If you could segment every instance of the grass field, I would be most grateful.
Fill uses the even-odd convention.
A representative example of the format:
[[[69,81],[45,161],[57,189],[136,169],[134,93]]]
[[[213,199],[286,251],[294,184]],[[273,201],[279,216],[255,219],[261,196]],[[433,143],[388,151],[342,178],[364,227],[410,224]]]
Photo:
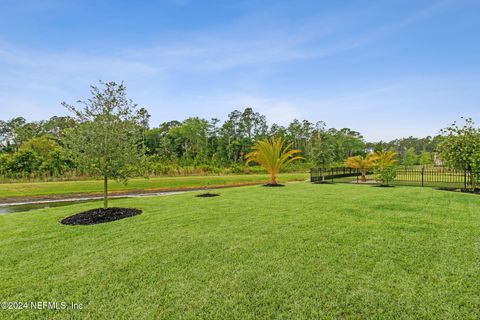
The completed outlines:
[[[112,180],[109,184],[110,191],[130,191],[153,190],[167,190],[183,188],[190,188],[215,187],[229,185],[236,185],[269,182],[269,176],[265,174],[254,174],[250,175],[201,176],[173,177],[162,177],[146,179],[141,178],[131,179],[127,185]],[[70,195],[85,193],[101,194],[103,186],[103,182],[98,180],[92,180],[88,181],[41,182],[27,183],[16,183],[0,184],[0,203],[2,198],[11,198],[32,197],[47,196]],[[306,173],[286,173],[279,175],[279,180],[283,181],[304,180],[310,176]]]
[[[381,188],[349,184],[319,185],[295,183],[282,188],[246,187],[220,190],[222,196],[214,198],[195,198],[192,193],[164,197],[112,200],[112,205],[142,208],[145,212],[138,216],[110,223],[91,226],[65,226],[58,223],[60,219],[83,210],[100,206],[100,202],[0,216],[0,296],[2,301],[51,301],[83,304],[83,310],[0,310],[0,319],[44,318],[135,319],[331,319],[480,319],[480,196],[411,187]]]

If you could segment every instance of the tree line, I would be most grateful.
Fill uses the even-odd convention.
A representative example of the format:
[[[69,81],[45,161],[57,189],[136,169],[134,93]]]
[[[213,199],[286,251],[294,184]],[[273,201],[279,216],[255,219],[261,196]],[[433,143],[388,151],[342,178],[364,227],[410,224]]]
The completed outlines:
[[[269,125],[265,116],[248,107],[241,110],[235,110],[229,113],[225,121],[214,118],[210,119],[191,117],[181,121],[169,121],[153,127],[150,126],[150,116],[145,108],[138,108],[133,126],[139,133],[139,140],[131,148],[141,148],[144,158],[143,175],[169,175],[199,173],[230,173],[255,172],[256,167],[245,167],[245,156],[249,153],[256,142],[266,139],[281,138],[294,149],[301,151],[304,159],[292,166],[292,170],[305,170],[313,166],[342,166],[345,159],[352,156],[365,155],[373,151],[390,150],[397,152],[401,165],[430,164],[442,138],[441,136],[418,138],[411,137],[385,142],[367,142],[360,133],[349,128],[328,128],[324,122],[294,119],[291,123],[285,126],[275,124]],[[55,116],[43,121],[28,121],[22,117],[5,120],[0,120],[0,175],[5,178],[25,178],[76,177],[91,176],[83,162],[72,154],[69,142],[75,137],[80,137],[79,126],[82,121],[81,114],[71,106],[63,104],[73,112],[73,116]],[[126,99],[124,84],[109,87],[103,82],[101,87],[91,86],[98,91],[93,92],[93,97],[103,94]]]

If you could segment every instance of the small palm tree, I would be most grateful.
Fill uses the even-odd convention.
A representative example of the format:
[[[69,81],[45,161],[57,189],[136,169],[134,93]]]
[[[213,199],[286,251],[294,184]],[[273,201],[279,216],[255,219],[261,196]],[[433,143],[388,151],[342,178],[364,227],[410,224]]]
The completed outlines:
[[[252,162],[256,162],[266,169],[271,176],[271,185],[277,185],[276,177],[281,170],[293,161],[304,158],[301,156],[296,155],[302,151],[298,150],[290,150],[291,144],[284,147],[284,140],[281,138],[274,138],[270,140],[267,139],[256,142],[252,148],[254,150],[246,155],[246,161],[247,165]]]
[[[372,157],[376,167],[382,170],[383,170],[394,165],[397,161],[396,159],[397,153],[393,151],[376,151],[373,155]]]
[[[374,166],[374,158],[373,154],[370,154],[365,157],[358,155],[360,156],[355,156],[347,158],[345,162],[345,166],[349,168],[357,169],[360,171],[361,175],[361,181],[364,182],[367,180],[366,175],[370,169]]]

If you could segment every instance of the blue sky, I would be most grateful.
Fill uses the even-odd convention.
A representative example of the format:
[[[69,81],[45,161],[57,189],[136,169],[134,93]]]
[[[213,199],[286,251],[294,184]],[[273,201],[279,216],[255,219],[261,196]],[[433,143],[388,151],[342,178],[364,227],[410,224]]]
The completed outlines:
[[[148,109],[152,116],[151,126],[173,119],[182,120],[190,116],[226,118],[229,111],[249,106],[266,115],[269,121],[286,124],[295,118],[324,121],[331,127],[349,127],[362,133],[369,140],[386,140],[398,137],[431,135],[463,115],[480,121],[480,0],[400,1],[253,1],[204,1],[182,0],[149,1],[55,0],[0,0],[0,120],[21,115],[32,121],[67,114],[59,102],[71,102],[88,97],[88,86],[100,79],[105,80],[125,81],[131,98]]]

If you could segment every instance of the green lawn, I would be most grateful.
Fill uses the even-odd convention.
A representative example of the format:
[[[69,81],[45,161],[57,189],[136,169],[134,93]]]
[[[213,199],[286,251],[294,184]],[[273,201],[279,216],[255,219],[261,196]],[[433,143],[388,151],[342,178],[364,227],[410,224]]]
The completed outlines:
[[[127,191],[150,190],[167,190],[183,188],[194,188],[210,186],[210,187],[230,185],[236,185],[269,182],[269,176],[265,174],[254,174],[250,175],[201,176],[171,177],[160,177],[147,179],[141,178],[131,179],[127,185],[112,180],[109,184],[110,191]],[[91,193],[100,194],[103,189],[103,181],[97,180],[90,180],[86,181],[43,182],[25,183],[14,183],[0,184],[0,203],[2,198],[38,197],[43,196],[73,195],[84,193]],[[279,175],[279,181],[305,180],[309,178],[309,173],[287,173]]]
[[[220,190],[222,196],[214,198],[197,198],[191,193],[161,197],[113,200],[111,205],[137,207],[145,210],[142,215],[110,223],[91,226],[65,226],[57,223],[62,218],[80,211],[100,206],[100,202],[0,216],[0,296],[2,301],[52,301],[83,304],[82,311],[0,310],[0,319],[44,318],[135,319],[353,319],[480,319],[480,196],[413,187],[379,188],[365,185],[292,183],[283,188],[245,187]]]

